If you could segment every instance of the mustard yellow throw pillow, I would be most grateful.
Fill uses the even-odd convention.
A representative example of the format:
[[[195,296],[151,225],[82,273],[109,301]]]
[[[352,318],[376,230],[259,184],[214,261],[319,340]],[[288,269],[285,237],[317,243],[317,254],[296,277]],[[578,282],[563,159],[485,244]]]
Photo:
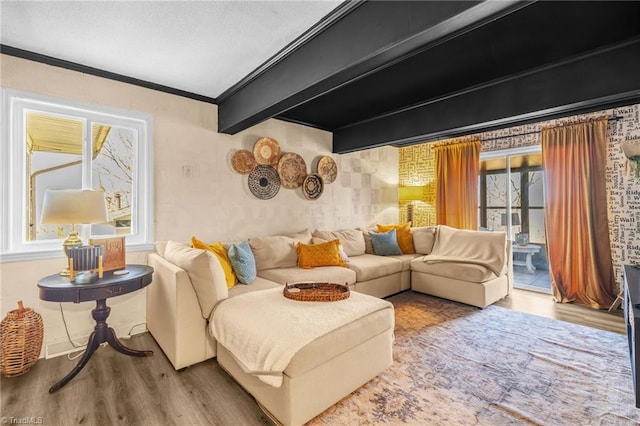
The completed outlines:
[[[415,250],[413,241],[413,237],[411,233],[411,222],[395,225],[377,225],[378,232],[382,233],[390,231],[392,229],[396,229],[396,235],[398,244],[403,254],[411,254],[415,253]]]
[[[224,272],[226,283],[228,288],[232,288],[236,284],[237,280],[236,276],[234,272],[229,258],[227,252],[221,242],[216,242],[209,244],[203,242],[192,236],[191,243],[193,248],[195,248],[209,251],[217,257],[221,265]]]
[[[336,239],[325,243],[315,244],[310,245],[299,242],[296,247],[298,259],[298,266],[304,269],[309,269],[320,266],[339,266],[346,267],[346,265],[342,259],[339,252],[340,240]]]

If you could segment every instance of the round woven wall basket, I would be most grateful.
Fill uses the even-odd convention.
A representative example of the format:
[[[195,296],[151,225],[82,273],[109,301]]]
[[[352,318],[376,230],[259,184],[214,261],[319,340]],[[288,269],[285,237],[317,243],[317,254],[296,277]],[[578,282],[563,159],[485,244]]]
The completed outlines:
[[[30,308],[24,308],[22,302],[23,301],[19,301],[17,310],[10,311],[0,324],[0,372],[7,377],[17,376],[25,373],[35,364],[39,357],[41,351],[43,339],[43,324],[42,317]]]

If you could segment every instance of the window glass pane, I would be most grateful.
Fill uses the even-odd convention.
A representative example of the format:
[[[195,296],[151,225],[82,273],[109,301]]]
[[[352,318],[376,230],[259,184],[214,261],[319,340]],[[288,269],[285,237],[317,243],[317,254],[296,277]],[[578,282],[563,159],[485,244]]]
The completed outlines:
[[[529,209],[529,238],[530,242],[534,243],[545,244],[544,219],[544,210],[540,209]]]
[[[487,209],[486,217],[482,217],[483,210],[479,209],[479,223],[486,223],[486,228],[493,229],[507,230],[503,222],[502,214],[506,214],[507,195],[511,196],[510,210],[512,214],[512,227],[510,231],[513,239],[517,233],[536,233],[536,240],[544,241],[544,228],[541,221],[541,213],[534,213],[535,217],[529,220],[529,210],[533,207],[542,209],[544,205],[543,194],[543,174],[541,170],[541,157],[540,153],[527,154],[510,156],[508,161],[511,167],[510,182],[506,181],[507,171],[506,173],[507,157],[500,157],[481,161],[481,171],[486,174],[486,181],[479,180],[480,187],[485,182],[486,188],[479,188],[479,207],[485,200]],[[481,199],[486,191],[486,200]],[[523,177],[527,177],[523,187]]]
[[[493,174],[488,174],[486,179],[487,191],[487,207],[505,207],[506,203],[506,192],[507,188],[506,183],[506,174],[502,173],[497,173]],[[487,223],[489,227],[489,220]]]
[[[543,198],[543,171],[533,171],[529,173],[529,200],[530,206],[535,207],[543,207],[544,203]]]
[[[521,172],[511,172],[510,176],[511,180],[510,191],[511,189],[511,204],[512,208],[519,207],[521,206],[522,199],[521,180]]]
[[[110,223],[103,225],[92,225],[92,234],[98,235],[111,234],[130,234],[132,230],[132,210],[133,178],[135,174],[134,165],[134,154],[137,148],[138,136],[135,129],[119,126],[113,126],[94,124],[92,130],[94,145],[94,160],[92,166],[93,188],[104,190]]]
[[[501,221],[502,215],[506,213],[506,209],[491,209],[487,208],[487,228],[491,230],[503,230],[506,228],[502,226]]]
[[[83,120],[34,111],[26,112],[25,148],[26,152],[26,190],[25,199],[29,200],[25,210],[27,229],[25,233],[27,241],[54,239],[62,238],[68,234],[71,224],[41,224],[40,220],[42,205],[45,189],[82,189],[82,181]]]

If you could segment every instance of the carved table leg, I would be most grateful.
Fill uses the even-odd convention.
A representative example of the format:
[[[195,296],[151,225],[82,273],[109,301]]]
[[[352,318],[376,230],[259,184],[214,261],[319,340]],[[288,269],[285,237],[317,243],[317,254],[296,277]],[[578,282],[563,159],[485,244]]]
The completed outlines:
[[[118,340],[114,330],[107,325],[106,320],[110,313],[110,309],[106,304],[106,299],[96,300],[96,308],[92,310],[92,316],[96,323],[94,330],[89,338],[85,352],[75,367],[61,380],[49,389],[49,393],[54,393],[65,385],[79,373],[86,364],[100,344],[106,342],[117,351],[130,356],[145,357],[153,355],[153,351],[140,351],[131,349],[125,346]]]
[[[54,393],[65,385],[79,373],[86,364],[91,357],[94,351],[98,348],[100,343],[97,334],[94,330],[90,336],[84,353],[77,364],[65,377],[55,384],[49,389],[49,393]]]
[[[112,348],[119,352],[129,356],[145,357],[153,355],[153,351],[141,351],[132,349],[125,346],[120,342],[112,328],[108,328],[107,333],[107,341]]]

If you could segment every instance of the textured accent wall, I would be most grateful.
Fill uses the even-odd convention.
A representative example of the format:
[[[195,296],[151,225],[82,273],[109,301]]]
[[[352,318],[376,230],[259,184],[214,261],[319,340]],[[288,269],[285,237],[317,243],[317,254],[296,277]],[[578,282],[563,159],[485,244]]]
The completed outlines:
[[[494,151],[520,147],[540,145],[540,127],[564,124],[604,115],[620,117],[619,121],[609,121],[608,132],[609,142],[606,162],[608,217],[613,260],[618,286],[622,285],[623,264],[640,263],[640,178],[634,176],[631,164],[622,151],[621,142],[634,141],[640,145],[640,104],[608,110],[509,128],[467,136],[462,139],[482,138],[482,152]],[[408,185],[412,182],[433,181],[435,167],[432,142],[399,149],[399,185]],[[419,216],[414,208],[414,221],[416,225],[435,225],[435,213],[432,207],[418,206]],[[401,216],[406,215],[406,206],[400,205]]]
[[[435,159],[434,155],[433,144],[427,143],[400,148],[399,157],[399,186],[426,186],[425,197],[425,202],[413,202],[413,226],[428,226],[436,224],[435,200]],[[410,202],[400,202],[399,208],[400,212],[400,221],[403,222],[407,220],[407,206]]]

